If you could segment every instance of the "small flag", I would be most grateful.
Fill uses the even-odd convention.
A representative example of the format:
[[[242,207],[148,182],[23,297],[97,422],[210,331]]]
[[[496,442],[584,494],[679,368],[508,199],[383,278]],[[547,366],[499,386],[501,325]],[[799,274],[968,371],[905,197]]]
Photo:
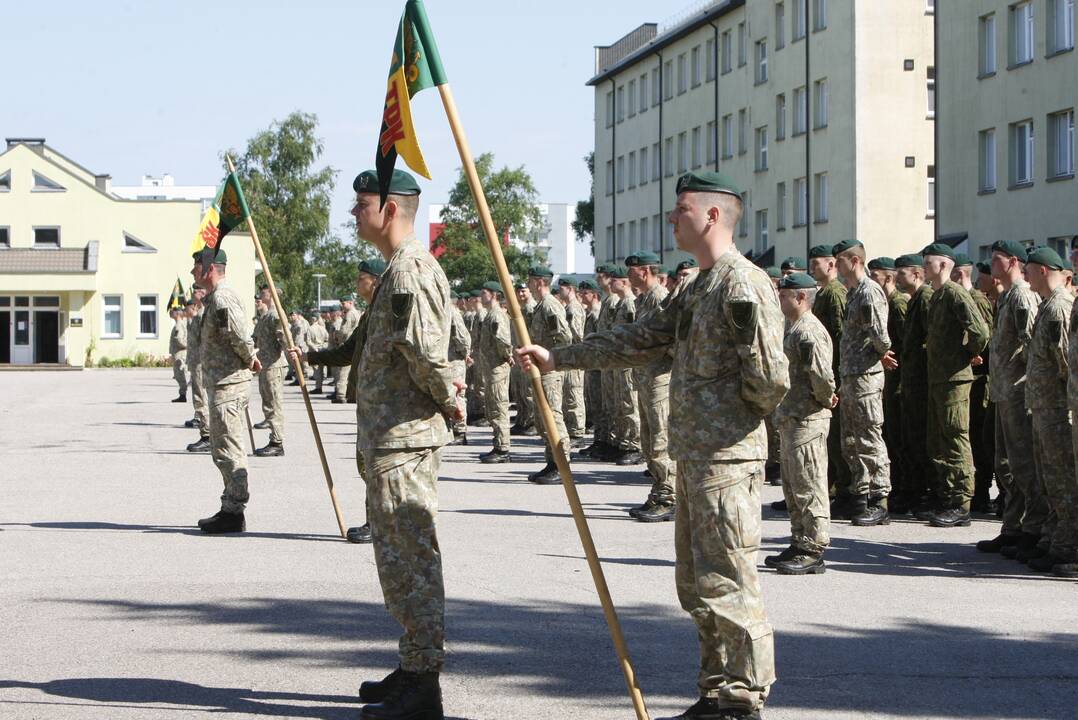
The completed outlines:
[[[447,83],[447,80],[422,0],[408,0],[401,18],[394,45],[376,157],[376,167],[379,177],[381,205],[384,205],[398,153],[410,168],[427,179],[431,178],[420,148],[413,124],[410,101],[418,91]]]
[[[214,202],[204,215],[199,229],[191,245],[191,253],[207,247],[217,250],[226,235],[244,222],[250,213],[238,179],[234,173],[230,173],[219,188]]]
[[[169,310],[182,309],[186,299],[186,295],[181,281],[179,277],[177,277],[176,282],[171,293],[171,296],[169,304]]]

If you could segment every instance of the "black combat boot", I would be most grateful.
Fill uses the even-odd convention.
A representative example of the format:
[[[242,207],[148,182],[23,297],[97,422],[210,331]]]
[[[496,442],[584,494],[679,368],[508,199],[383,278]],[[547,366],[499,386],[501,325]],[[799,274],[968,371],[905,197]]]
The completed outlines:
[[[650,511],[659,503],[654,496],[649,494],[648,498],[643,505],[637,506],[632,508],[627,511],[629,515],[635,519],[638,517],[641,512]]]
[[[963,507],[950,508],[934,513],[929,519],[929,524],[934,527],[946,528],[955,527],[968,527],[971,523],[970,512]]]
[[[229,513],[221,510],[215,517],[200,525],[200,529],[207,534],[219,534],[244,532],[246,528],[244,513]]]
[[[185,393],[180,393],[177,397],[172,400],[173,403],[184,403],[188,400]]]
[[[775,486],[781,486],[781,477],[780,464],[768,462],[769,463],[765,463],[765,478],[770,485]]]
[[[265,419],[253,425],[253,429],[269,429],[271,425],[269,419]]]
[[[283,444],[270,441],[265,447],[254,450],[254,455],[258,457],[277,457],[284,456]]]
[[[682,713],[676,716],[656,720],[762,720],[761,714],[757,711],[720,707],[717,699],[702,697],[699,701]]]
[[[217,520],[223,511],[219,511],[211,516],[198,520],[197,523],[198,527],[201,528],[205,525],[214,521]]]
[[[498,464],[507,463],[511,461],[509,450],[502,450],[492,449],[490,452],[482,454],[479,457],[480,462],[484,464]]]
[[[1015,545],[1019,542],[1021,535],[1007,535],[1001,534],[990,540],[983,540],[976,543],[976,549],[981,552],[988,553],[1000,553],[1003,548]]]
[[[373,703],[379,703],[386,699],[391,689],[400,681],[404,671],[399,667],[380,681],[365,681],[361,683],[359,690],[359,698],[361,702],[366,704]]]
[[[771,509],[777,512],[788,512],[788,507],[787,503],[785,499],[776,501],[775,501],[770,504]]]
[[[853,500],[849,495],[839,494],[830,502],[830,516],[831,520],[850,520],[854,513]]]
[[[636,520],[646,523],[653,523],[671,521],[675,520],[676,512],[676,505],[672,503],[657,503],[654,507],[648,510],[639,512],[636,516]]]
[[[200,428],[201,424],[196,418],[192,418],[184,423],[184,428],[195,429]]]
[[[335,394],[332,397],[331,402],[334,404],[345,404],[346,402],[345,398]]]
[[[852,525],[862,527],[868,527],[889,524],[890,520],[888,512],[883,503],[875,500],[869,501],[867,495],[853,497],[850,507],[850,517]]]
[[[528,480],[533,483],[541,485],[550,485],[559,484],[561,481],[559,472],[555,464],[551,462],[547,464],[544,468],[539,471],[528,476]]]
[[[792,544],[778,554],[765,557],[764,562],[765,566],[775,568],[778,562],[782,562],[790,559],[797,555],[800,551],[797,547]]]
[[[1033,558],[1027,562],[1027,566],[1031,569],[1038,572],[1051,572],[1055,566],[1065,562],[1065,559],[1049,551],[1042,556]]]
[[[826,569],[822,552],[814,553],[799,550],[792,558],[777,562],[774,567],[779,574],[789,575],[823,574]]]
[[[390,684],[383,700],[375,704],[368,704],[361,711],[360,716],[361,720],[443,720],[444,716],[438,672],[416,673],[401,670],[398,678]]]
[[[347,530],[346,536],[347,542],[358,544],[367,544],[373,542],[372,532],[369,523],[365,523],[364,525],[356,527],[352,527]],[[367,700],[364,702],[377,702],[377,700]],[[362,697],[362,687],[361,689],[361,699]]]
[[[1048,554],[1048,549],[1038,544],[1030,548],[1024,548],[1019,550],[1016,554],[1014,559],[1018,560],[1020,562],[1027,563],[1032,560]]]
[[[186,446],[187,452],[200,453],[207,453],[211,451],[211,444],[208,437],[199,437],[201,438],[197,441]]]
[[[622,450],[613,458],[613,462],[619,466],[628,466],[640,464],[644,462],[644,457],[639,451],[630,449],[628,450]]]
[[[1018,552],[1024,550],[1028,551],[1036,547],[1040,539],[1039,535],[1032,534],[1023,532],[1017,542],[1002,548],[1000,551],[1002,556],[1012,559],[1016,559]]]

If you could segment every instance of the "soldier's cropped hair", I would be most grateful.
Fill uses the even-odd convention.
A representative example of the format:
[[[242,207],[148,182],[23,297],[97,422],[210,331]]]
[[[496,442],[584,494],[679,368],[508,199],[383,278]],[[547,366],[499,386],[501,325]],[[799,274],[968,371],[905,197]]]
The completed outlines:
[[[414,221],[418,212],[420,196],[418,194],[412,195],[399,195],[391,194],[386,198],[397,204],[399,214],[406,220]]]

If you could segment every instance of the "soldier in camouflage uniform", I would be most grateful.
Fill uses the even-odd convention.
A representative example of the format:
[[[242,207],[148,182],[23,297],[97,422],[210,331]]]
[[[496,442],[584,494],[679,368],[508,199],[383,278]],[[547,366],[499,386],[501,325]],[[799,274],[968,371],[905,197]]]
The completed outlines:
[[[273,303],[269,287],[263,287],[257,299],[258,318],[254,331],[254,342],[258,352],[258,357],[263,369],[258,376],[258,384],[264,420],[254,426],[259,429],[270,429],[269,444],[254,451],[256,456],[263,457],[284,456],[283,441],[284,415],[283,408],[283,381],[287,363],[285,353],[287,346],[282,325]]]
[[[787,322],[783,346],[789,364],[790,390],[775,412],[783,449],[781,473],[786,504],[790,517],[792,541],[789,547],[779,554],[765,558],[765,564],[783,574],[798,575],[824,573],[823,555],[830,542],[829,533],[830,518],[827,479],[827,439],[831,410],[838,402],[832,367],[832,351],[830,335],[810,310],[819,289],[812,277],[804,273],[792,272],[779,282],[779,303]]]
[[[987,375],[985,391],[986,400],[983,425],[980,431],[985,452],[992,462],[986,481],[982,482],[980,476],[975,478],[975,489],[971,507],[974,511],[995,514],[998,519],[1002,517],[1004,501],[1003,493],[1004,481],[995,476],[1002,464],[1005,473],[1009,474],[1009,464],[1004,457],[1000,459],[1000,449],[996,442],[996,407],[990,391],[991,362],[990,345],[983,355]],[[1002,293],[1002,286],[991,276],[991,263],[982,261],[975,264],[978,272],[975,292],[971,292],[974,301],[984,314],[987,307],[989,328],[994,336],[996,324],[995,317],[997,299]],[[999,492],[994,500],[990,497],[991,485],[994,478]]]
[[[883,407],[884,369],[897,369],[897,361],[890,349],[887,299],[881,287],[866,275],[866,252],[861,241],[851,239],[836,244],[832,250],[840,274],[848,290],[840,353],[840,413],[844,455],[851,474],[850,494],[851,498],[850,513],[852,523],[861,527],[889,523],[887,499],[891,489],[889,459],[882,432],[884,418]]]
[[[584,371],[575,370],[564,373],[563,394],[563,412],[571,446],[578,446],[583,442],[586,429],[586,412],[584,382]],[[559,298],[566,310],[566,318],[572,334],[572,342],[579,342],[583,338],[586,316],[584,308],[577,297],[576,282],[569,278],[559,278]]]
[[[455,303],[450,303],[449,310],[451,317],[451,326],[448,356],[451,366],[456,374],[456,379],[462,384],[466,383],[467,365],[471,357],[473,348],[472,335]],[[467,445],[467,423],[462,421],[454,424],[453,429],[454,439],[451,444]]]
[[[601,423],[602,404],[601,374],[599,370],[586,370],[585,375],[585,402],[587,417],[587,425],[593,429],[593,438],[598,436],[598,428]],[[582,280],[579,285],[579,295],[585,309],[585,321],[583,337],[596,332],[602,298],[598,285],[593,280]],[[582,452],[589,452],[596,447],[594,443]]]
[[[1072,453],[1078,457],[1078,423],[1073,423],[1073,417],[1078,411],[1078,332],[1068,332],[1067,359],[1068,370],[1067,391],[1068,405],[1072,418],[1071,432]],[[1072,486],[1073,494],[1068,508],[1070,516],[1070,528],[1064,527],[1062,531],[1074,537],[1078,532],[1078,494],[1078,487]],[[1055,564],[1052,568],[1052,572],[1059,577],[1070,578],[1078,578],[1078,559],[1072,558]],[[1071,307],[1068,330],[1073,327],[1078,328],[1078,302]],[[1078,242],[1072,240],[1070,260],[1073,266],[1078,264]]]
[[[298,309],[292,309],[289,313],[290,327],[293,339],[293,343],[305,353],[309,348],[309,344],[310,324]],[[305,378],[310,378],[311,374],[310,367],[306,365],[302,365]],[[291,384],[297,387],[300,383],[297,377]]]
[[[969,393],[973,378],[972,366],[982,363],[980,355],[988,344],[989,331],[967,291],[949,279],[955,257],[953,249],[946,244],[935,243],[922,250],[927,280],[933,285],[934,292],[929,310],[926,346],[928,365],[929,391],[927,430],[930,457],[935,466],[937,487],[936,498],[937,506],[927,520],[935,527],[969,526],[970,522],[970,504],[974,488],[972,452],[969,437]]]
[[[766,274],[743,257],[732,241],[742,207],[739,192],[717,172],[685,175],[678,182],[678,199],[670,218],[679,247],[696,255],[702,266],[694,281],[682,284],[662,308],[645,322],[623,325],[587,337],[583,343],[549,352],[535,345],[521,349],[519,356],[532,358],[542,369],[645,366],[674,350],[671,384],[671,454],[677,463],[678,505],[675,531],[676,581],[680,603],[696,622],[700,644],[699,701],[678,718],[758,718],[774,678],[773,635],[763,607],[756,567],[761,528],[760,497],[766,446],[763,418],[775,409],[789,388],[788,366],[782,347],[783,320],[772,284]]]
[[[502,289],[497,282],[486,282],[483,287],[480,298],[487,313],[479,334],[479,344],[473,353],[478,373],[482,376],[485,387],[485,414],[493,430],[493,447],[491,451],[480,455],[480,462],[487,464],[505,463],[510,461],[509,394],[510,361],[513,352],[510,318],[501,305]]]
[[[323,315],[315,312],[312,317],[307,335],[307,350],[312,351],[320,351],[328,348],[328,336]],[[313,379],[316,385],[313,392],[318,393],[323,392],[323,383],[325,375],[325,367],[317,364],[313,369]]]
[[[1005,492],[1001,532],[995,539],[978,542],[977,548],[983,552],[1002,552],[1011,557],[1035,551],[1048,513],[1048,506],[1035,465],[1032,423],[1032,417],[1025,403],[1028,358],[1027,351],[1031,339],[1040,299],[1023,277],[1027,251],[1019,242],[999,241],[992,245],[991,274],[1004,288],[996,303],[995,324],[990,350],[992,365],[990,377],[990,393],[996,408],[996,476]]]
[[[580,455],[596,460],[613,460],[619,453],[616,436],[617,398],[615,371],[605,368],[600,371],[601,405],[601,423],[597,424],[594,435],[596,447]],[[621,299],[612,289],[614,264],[602,264],[597,268],[596,279],[604,295],[600,307],[596,329],[600,332],[612,329]]]
[[[187,381],[187,329],[188,323],[184,309],[177,308],[169,311],[170,318],[175,322],[170,334],[169,347],[169,353],[172,358],[174,377],[179,388],[179,396],[172,401],[178,403],[186,403]]]
[[[252,371],[258,373],[263,369],[253,344],[246,310],[240,297],[225,281],[227,258],[224,250],[206,248],[200,261],[203,268],[201,283],[206,289],[205,313],[201,328],[201,359],[203,367],[203,378],[209,393],[209,427],[212,457],[223,478],[224,491],[221,496],[221,510],[214,515],[198,521],[199,529],[208,534],[243,532],[246,528],[244,511],[248,500],[248,474],[245,445],[248,388]]]
[[[514,435],[534,435],[538,433],[535,427],[535,413],[533,401],[531,380],[518,365],[514,364],[511,368],[510,375],[510,401],[516,405],[516,414],[513,425],[509,431]],[[515,285],[518,303],[525,325],[529,327],[536,307],[536,303],[526,283],[520,282]],[[521,345],[521,339],[516,336],[514,325],[512,339],[515,347]]]
[[[553,297],[550,290],[553,274],[549,267],[534,264],[529,270],[528,284],[532,294],[538,301],[528,330],[533,343],[549,346],[566,345],[571,342],[572,337],[563,306]],[[559,371],[542,374],[542,386],[551,410],[559,439],[559,451],[564,453],[567,461],[569,457],[570,443],[562,412],[562,388],[564,372]],[[546,465],[539,471],[528,476],[528,481],[538,484],[557,484],[561,482],[548,437],[549,431],[539,417],[536,424],[546,442],[545,455]]]
[[[338,347],[346,342],[358,326],[361,316],[359,312],[355,307],[355,298],[351,293],[340,297],[341,307],[341,319],[340,326],[336,329]],[[351,370],[351,366],[341,366],[337,371],[335,390],[332,400],[333,403],[342,404],[349,401],[347,394]]]
[[[610,382],[612,417],[612,445],[614,450],[607,459],[620,466],[636,465],[645,461],[640,449],[640,424],[635,377],[632,370],[626,369],[611,370]],[[637,313],[635,299],[628,277],[628,269],[619,264],[611,269],[610,291],[619,298],[613,318],[613,326],[635,323]]]
[[[1049,572],[1056,564],[1078,562],[1078,479],[1075,474],[1073,432],[1067,399],[1069,326],[1074,300],[1064,278],[1065,263],[1055,251],[1045,246],[1029,250],[1025,273],[1031,287],[1042,298],[1027,355],[1026,405],[1032,411],[1034,456],[1050,511],[1043,526],[1040,541],[1026,562],[1033,570]]]
[[[357,397],[357,448],[364,456],[369,514],[378,573],[387,609],[404,630],[399,642],[400,667],[381,682],[364,682],[360,689],[360,701],[371,704],[361,712],[362,719],[443,717],[439,677],[444,661],[444,590],[440,549],[436,532],[437,483],[442,447],[451,440],[450,423],[463,419],[455,373],[447,359],[451,325],[449,284],[440,266],[415,236],[414,220],[418,205],[419,187],[408,173],[395,169],[389,183],[389,196],[381,209],[377,172],[366,171],[355,178],[356,203],[352,211],[360,238],[376,246],[388,264],[368,310],[358,372],[364,383]]]
[[[899,390],[900,380],[900,368],[885,370],[883,398],[883,410],[884,414],[883,435],[890,463],[892,491],[905,486],[906,460],[901,448],[901,414]],[[868,263],[869,275],[882,289],[888,301],[888,317],[887,332],[891,342],[891,351],[896,360],[901,356],[909,296],[897,289],[895,260],[889,257],[878,257]]]
[[[185,446],[188,452],[210,452],[208,409],[208,393],[203,378],[201,356],[201,327],[204,315],[203,301],[205,294],[205,289],[197,285],[201,280],[201,250],[193,255],[192,275],[196,284],[192,290],[193,301],[188,307],[188,348],[187,361],[191,376],[190,385],[194,415],[193,419],[186,422],[185,427],[198,429],[200,434],[198,440]]]
[[[488,424],[485,417],[485,387],[481,375],[473,368],[472,382],[467,389],[468,406],[467,415],[469,424],[483,426]],[[480,300],[481,289],[475,289],[470,292],[469,305],[474,312],[473,321],[469,328],[471,346],[477,346],[479,342],[479,336],[487,312]]]
[[[329,319],[327,323],[327,330],[329,337],[328,348],[333,349],[339,346],[342,342],[340,335],[340,330],[342,323],[342,315],[339,308],[335,308],[329,312]],[[339,381],[340,367],[330,367],[330,382],[334,387],[326,393],[327,397],[332,398],[336,398],[337,394],[336,388]]]

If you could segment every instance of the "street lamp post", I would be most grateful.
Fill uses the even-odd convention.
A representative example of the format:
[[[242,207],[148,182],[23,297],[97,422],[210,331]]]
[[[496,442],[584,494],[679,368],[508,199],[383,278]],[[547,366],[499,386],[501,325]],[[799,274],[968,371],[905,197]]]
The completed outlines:
[[[326,274],[320,273],[314,273],[313,276],[316,280],[317,286],[317,312],[321,314],[321,285],[322,279],[326,277]]]

